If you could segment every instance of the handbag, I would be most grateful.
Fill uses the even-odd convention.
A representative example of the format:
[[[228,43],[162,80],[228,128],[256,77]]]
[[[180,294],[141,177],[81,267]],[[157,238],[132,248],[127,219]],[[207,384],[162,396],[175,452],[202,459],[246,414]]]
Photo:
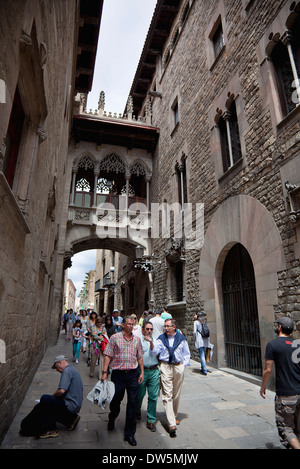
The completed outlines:
[[[103,353],[108,343],[108,339],[103,335],[102,342],[101,340],[100,346]]]

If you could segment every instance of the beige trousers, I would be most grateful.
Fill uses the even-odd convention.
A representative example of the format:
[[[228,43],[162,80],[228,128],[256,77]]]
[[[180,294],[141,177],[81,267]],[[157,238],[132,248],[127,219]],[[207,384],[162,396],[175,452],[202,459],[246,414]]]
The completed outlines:
[[[89,376],[92,377],[94,376],[95,369],[96,363],[99,357],[99,380],[102,376],[102,373],[104,361],[104,355],[102,351],[103,350],[99,350],[99,354],[95,354],[95,350],[91,350],[91,355],[90,372]]]
[[[179,403],[182,386],[184,378],[184,368],[185,368],[183,364],[175,365],[170,365],[164,362],[161,362],[159,367],[160,369],[160,375],[161,385],[162,399],[165,410],[168,423],[169,427],[176,426],[176,419],[178,412]]]

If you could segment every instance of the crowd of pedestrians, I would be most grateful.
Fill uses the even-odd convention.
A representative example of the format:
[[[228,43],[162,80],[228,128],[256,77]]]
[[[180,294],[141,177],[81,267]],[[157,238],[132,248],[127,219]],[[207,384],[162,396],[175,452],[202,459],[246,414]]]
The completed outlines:
[[[41,438],[57,437],[56,421],[63,423],[70,431],[75,428],[79,420],[79,413],[83,399],[81,378],[76,368],[80,353],[86,354],[86,361],[92,378],[98,363],[98,379],[103,383],[109,378],[114,385],[115,392],[110,405],[107,431],[114,431],[115,421],[120,412],[121,404],[126,390],[127,398],[124,438],[132,447],[138,445],[135,439],[136,421],[141,419],[141,407],[147,392],[147,427],[151,432],[155,432],[157,419],[156,412],[159,390],[165,411],[170,437],[175,438],[179,423],[178,413],[185,367],[190,365],[190,349],[186,338],[178,328],[175,320],[165,307],[153,314],[151,310],[144,312],[139,320],[135,314],[129,315],[122,318],[118,310],[114,310],[112,315],[99,316],[93,311],[81,311],[77,317],[72,310],[68,310],[63,318],[63,327],[66,340],[72,340],[74,366],[70,365],[64,356],[57,356],[52,367],[61,373],[59,387],[52,396],[43,395],[39,403],[21,424],[21,433],[25,435],[36,434]],[[288,317],[282,317],[275,322],[276,339],[266,345],[265,364],[260,392],[261,396],[265,398],[266,388],[274,366],[276,375],[276,390],[275,409],[276,423],[282,443],[289,448],[300,449],[300,341],[291,339],[294,328],[294,321]],[[200,358],[202,375],[207,375],[206,362],[210,360],[213,348],[210,342],[210,333],[204,313],[197,313],[194,318],[194,342]],[[35,419],[35,429],[30,428]]]
[[[132,446],[136,445],[135,435],[136,425],[136,420],[141,418],[141,408],[144,397],[148,393],[147,410],[147,427],[151,432],[156,432],[156,410],[158,397],[160,389],[169,429],[170,438],[176,437],[177,427],[180,423],[177,417],[180,397],[184,376],[185,366],[189,366],[190,352],[187,340],[177,327],[176,322],[165,307],[153,314],[152,310],[144,311],[139,319],[136,314],[128,315],[123,318],[116,308],[111,315],[98,316],[94,311],[81,310],[76,317],[72,310],[68,310],[63,318],[63,326],[67,341],[72,339],[73,347],[73,362],[78,363],[80,353],[86,353],[90,377],[94,377],[97,364],[98,368],[97,378],[102,381],[109,379],[115,384],[115,393],[110,405],[108,431],[114,430],[115,421],[120,411],[120,405],[126,389],[127,393],[127,405],[124,438]]]

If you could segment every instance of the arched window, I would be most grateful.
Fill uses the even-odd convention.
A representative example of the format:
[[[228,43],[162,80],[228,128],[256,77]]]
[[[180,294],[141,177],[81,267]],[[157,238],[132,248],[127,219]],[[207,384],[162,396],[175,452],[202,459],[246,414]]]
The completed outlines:
[[[93,203],[94,180],[94,176],[95,162],[90,155],[84,155],[80,160],[77,166],[76,180],[75,185],[75,197],[74,202],[75,206],[84,207],[91,207]]]
[[[242,157],[239,129],[237,116],[236,105],[232,95],[227,102],[227,109],[224,113],[223,111],[218,109],[217,115],[215,119],[219,129],[222,155],[223,163],[223,167],[224,173],[238,162]]]
[[[279,33],[269,35],[271,40],[267,48],[267,51],[273,63],[275,72],[278,92],[282,113],[284,117],[294,110],[299,103],[300,95],[300,85],[299,81],[300,75],[300,14],[294,12],[291,16],[295,21],[288,20],[287,22],[290,27],[281,37]]]

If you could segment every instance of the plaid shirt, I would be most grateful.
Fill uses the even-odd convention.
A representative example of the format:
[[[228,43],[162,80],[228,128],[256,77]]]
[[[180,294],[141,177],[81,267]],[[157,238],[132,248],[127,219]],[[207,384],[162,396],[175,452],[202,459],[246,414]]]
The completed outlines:
[[[125,370],[136,369],[138,366],[138,360],[143,357],[143,351],[140,338],[136,336],[132,335],[131,339],[127,340],[124,333],[120,332],[112,335],[105,349],[104,354],[112,358],[109,367],[113,370]]]

